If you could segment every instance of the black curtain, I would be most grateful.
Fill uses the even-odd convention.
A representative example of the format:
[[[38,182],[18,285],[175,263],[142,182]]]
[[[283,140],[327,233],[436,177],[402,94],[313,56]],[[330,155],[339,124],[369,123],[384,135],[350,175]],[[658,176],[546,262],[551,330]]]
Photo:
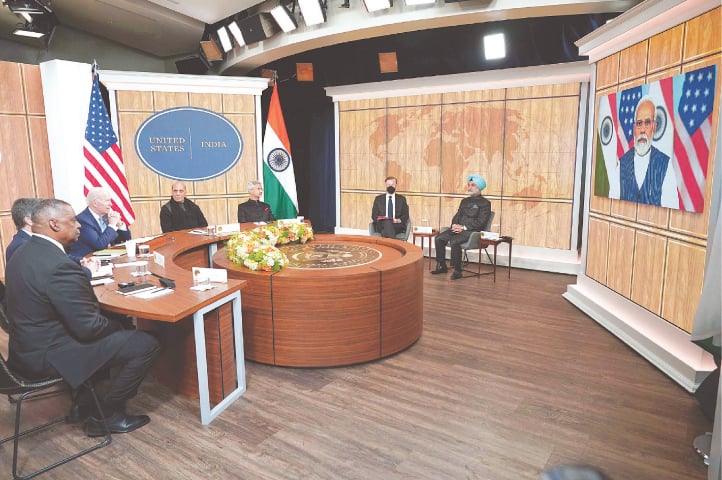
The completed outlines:
[[[309,187],[307,192],[306,205],[307,216],[312,222],[315,232],[333,232],[336,222],[335,143],[334,116],[334,109],[332,103],[323,110],[314,113],[311,120],[309,136],[310,144],[309,155],[312,160],[309,164],[306,173],[304,184]]]

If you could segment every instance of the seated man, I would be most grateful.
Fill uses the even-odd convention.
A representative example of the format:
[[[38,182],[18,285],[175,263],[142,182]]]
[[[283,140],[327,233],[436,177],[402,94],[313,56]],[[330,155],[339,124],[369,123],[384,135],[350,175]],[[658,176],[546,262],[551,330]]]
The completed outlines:
[[[31,216],[33,208],[39,204],[42,199],[36,198],[18,198],[13,203],[11,210],[11,215],[14,223],[17,229],[17,233],[13,236],[12,240],[6,249],[5,261],[8,262],[16,250],[30,239],[32,235],[32,228]]]
[[[451,264],[454,268],[454,272],[451,277],[452,281],[462,277],[462,258],[461,245],[467,241],[473,231],[481,231],[488,219],[491,212],[490,202],[481,195],[481,191],[486,187],[486,182],[478,173],[468,176],[467,183],[467,191],[468,197],[462,200],[457,212],[452,219],[451,228],[441,233],[435,238],[435,242],[437,266],[431,273],[436,274],[448,273],[445,259],[446,253],[445,247],[448,243],[451,248]]]
[[[160,219],[162,232],[167,232],[191,229],[201,227],[206,227],[208,223],[200,208],[191,200],[186,198],[186,192],[185,185],[179,182],[172,185],[172,198],[161,208],[160,215]]]
[[[397,178],[390,176],[385,179],[387,193],[379,195],[374,199],[372,210],[372,219],[376,231],[386,238],[395,238],[396,234],[405,231],[406,225],[409,218],[409,211],[407,202],[404,196],[396,194]]]
[[[79,265],[70,259],[64,252],[80,236],[80,225],[71,206],[62,200],[45,199],[33,210],[32,218],[34,235],[23,248],[17,251],[7,266],[7,278],[8,316],[10,320],[9,351],[9,362],[22,373],[35,378],[60,374],[72,388],[77,388],[89,379],[103,377],[106,381],[96,386],[108,427],[114,434],[130,432],[148,423],[151,419],[144,415],[128,415],[125,410],[127,400],[133,397],[159,351],[159,343],[145,331],[123,330],[119,323],[101,314],[98,302],[87,278]],[[81,417],[87,417],[94,412],[91,399],[86,390],[80,390],[77,401],[78,413]],[[102,420],[90,416],[85,426],[88,436],[104,436]]]
[[[110,194],[103,187],[96,187],[89,190],[86,199],[88,207],[78,214],[77,219],[81,226],[80,236],[77,242],[73,243],[68,253],[71,258],[78,262],[89,253],[107,248],[112,245],[121,243],[131,238],[130,232],[118,212],[112,210]]]
[[[261,183],[255,179],[247,183],[248,192],[250,197],[248,201],[238,205],[238,223],[251,222],[273,222],[275,219],[269,205],[259,200],[263,193],[263,187]]]

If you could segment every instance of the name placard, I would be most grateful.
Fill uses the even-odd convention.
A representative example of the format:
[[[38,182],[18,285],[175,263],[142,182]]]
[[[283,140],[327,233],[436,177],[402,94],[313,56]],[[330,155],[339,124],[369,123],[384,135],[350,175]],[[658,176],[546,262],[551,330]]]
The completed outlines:
[[[240,132],[230,121],[221,115],[209,110],[196,107],[178,107],[161,111],[145,120],[136,133],[134,145],[137,153],[142,163],[159,175],[172,179],[190,181],[209,179],[221,175],[233,167],[239,161],[243,148],[243,141]]]

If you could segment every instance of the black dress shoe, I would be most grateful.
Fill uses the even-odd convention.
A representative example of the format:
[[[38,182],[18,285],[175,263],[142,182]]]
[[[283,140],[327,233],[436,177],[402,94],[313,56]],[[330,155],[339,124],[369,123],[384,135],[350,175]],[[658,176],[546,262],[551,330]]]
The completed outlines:
[[[451,276],[451,280],[456,280],[462,278],[462,272],[460,271],[454,271],[452,275]]]
[[[438,274],[444,274],[448,272],[447,267],[445,266],[438,265],[435,270],[431,271],[431,274],[435,275]]]
[[[115,413],[106,419],[106,424],[111,433],[129,433],[149,423],[151,419],[146,415],[129,415],[122,413]],[[91,437],[105,436],[105,431],[102,421],[94,417],[89,417],[86,426],[86,434]]]

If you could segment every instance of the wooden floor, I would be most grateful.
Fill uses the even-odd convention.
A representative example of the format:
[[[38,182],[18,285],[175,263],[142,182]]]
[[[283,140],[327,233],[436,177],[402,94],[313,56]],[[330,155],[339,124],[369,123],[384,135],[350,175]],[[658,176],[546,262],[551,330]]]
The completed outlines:
[[[712,429],[692,396],[561,297],[572,276],[520,270],[514,270],[510,281],[501,273],[494,285],[490,276],[453,281],[425,273],[425,321],[423,337],[409,349],[383,361],[351,367],[327,369],[290,369],[247,363],[248,392],[209,426],[200,425],[197,401],[174,394],[150,378],[144,383],[140,394],[131,403],[131,411],[150,413],[153,422],[135,433],[114,436],[112,445],[56,469],[40,478],[75,479],[475,479],[504,480],[537,479],[545,468],[561,464],[588,464],[600,468],[613,480],[705,480],[707,470],[691,448],[693,437]],[[22,467],[26,471],[53,456],[89,442],[78,427],[61,425],[52,430],[59,440],[40,433],[23,440]],[[12,408],[4,400],[0,402],[0,429],[3,434],[11,429]],[[0,477],[9,478],[12,446],[0,447]],[[60,399],[38,401],[32,410],[46,413],[66,407]]]

